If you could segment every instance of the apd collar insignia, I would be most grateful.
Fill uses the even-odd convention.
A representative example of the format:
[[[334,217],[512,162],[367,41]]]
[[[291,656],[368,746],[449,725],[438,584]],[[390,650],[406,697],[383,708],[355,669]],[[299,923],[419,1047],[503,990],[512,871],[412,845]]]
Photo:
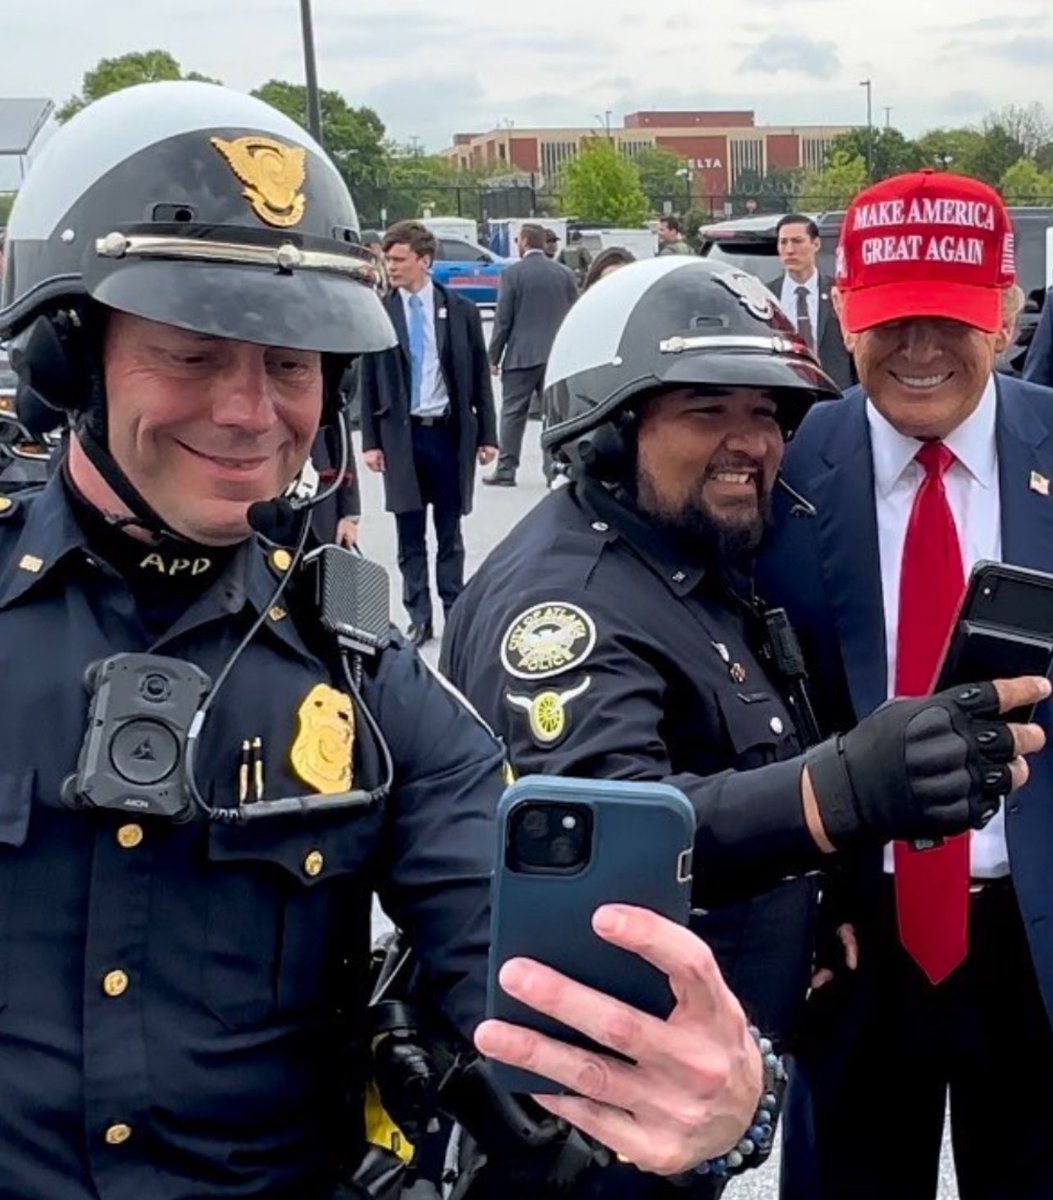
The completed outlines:
[[[214,136],[210,142],[223,156],[239,180],[247,185],[243,193],[257,216],[270,225],[286,228],[298,224],[304,216],[307,199],[301,190],[306,178],[306,150],[302,147],[291,146],[261,135],[248,135],[229,142]]]
[[[596,629],[592,618],[579,606],[561,602],[544,602],[533,606],[518,615],[510,624],[502,640],[501,660],[506,672],[519,679],[534,680],[552,677],[578,666],[590,656],[596,644]]]
[[[561,741],[569,729],[569,717],[567,706],[571,701],[583,695],[591,685],[591,677],[587,676],[581,683],[563,692],[547,689],[532,696],[506,692],[506,700],[510,706],[528,714],[530,733],[535,743],[541,748],[552,748]]]
[[[739,269],[731,268],[714,274],[714,279],[734,295],[751,314],[762,320],[771,320],[775,311],[775,300],[768,288],[757,278]]]
[[[299,724],[297,734],[290,751],[291,764],[299,778],[322,794],[336,794],[350,790],[353,780],[353,752],[355,732],[355,717],[350,697],[325,684],[318,684],[308,693],[297,712]]]

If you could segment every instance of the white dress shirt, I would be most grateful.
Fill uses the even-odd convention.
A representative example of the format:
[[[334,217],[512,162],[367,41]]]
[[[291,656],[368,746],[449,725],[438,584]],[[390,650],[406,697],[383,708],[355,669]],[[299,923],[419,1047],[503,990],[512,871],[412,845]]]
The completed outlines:
[[[1001,560],[1000,492],[995,432],[997,404],[994,380],[992,376],[975,411],[944,440],[956,459],[944,476],[945,489],[958,533],[966,578],[977,560]],[[902,558],[911,508],[926,472],[914,459],[923,442],[900,434],[867,400],[866,408],[872,451],[885,628],[889,698],[895,693]],[[1009,873],[1003,808],[985,829],[971,833],[971,876],[988,879]],[[891,845],[885,850],[885,870],[893,871]]]
[[[797,288],[802,285],[808,289],[807,304],[814,340],[818,345],[819,272],[814,270],[812,276],[802,284],[794,280],[788,273],[784,274],[781,292],[780,304],[795,326],[797,325]]]
[[[424,322],[424,355],[421,388],[421,404],[413,415],[430,417],[444,415],[449,410],[449,398],[438,354],[435,324],[436,316],[434,287],[430,280],[416,295],[421,299]],[[412,329],[412,310],[410,301],[413,294],[404,289],[400,290],[407,330]],[[441,315],[445,320],[445,311]]]

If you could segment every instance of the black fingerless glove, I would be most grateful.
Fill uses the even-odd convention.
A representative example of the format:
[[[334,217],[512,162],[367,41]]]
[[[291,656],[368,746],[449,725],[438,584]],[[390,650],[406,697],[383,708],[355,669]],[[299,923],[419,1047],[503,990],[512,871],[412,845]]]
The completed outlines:
[[[889,701],[852,730],[808,751],[806,762],[825,832],[838,849],[867,838],[878,841],[942,838],[985,825],[1012,786],[1008,765],[1015,753],[1012,734],[999,712],[998,695],[992,683],[959,687],[927,697]]]

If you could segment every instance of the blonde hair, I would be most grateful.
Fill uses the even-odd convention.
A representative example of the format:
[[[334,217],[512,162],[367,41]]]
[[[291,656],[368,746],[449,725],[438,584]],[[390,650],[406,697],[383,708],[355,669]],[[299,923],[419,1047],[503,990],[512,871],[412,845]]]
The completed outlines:
[[[1003,290],[1002,297],[1002,307],[1003,327],[1010,341],[1015,338],[1017,319],[1026,302],[1026,297],[1022,288],[1017,285],[1011,285]]]

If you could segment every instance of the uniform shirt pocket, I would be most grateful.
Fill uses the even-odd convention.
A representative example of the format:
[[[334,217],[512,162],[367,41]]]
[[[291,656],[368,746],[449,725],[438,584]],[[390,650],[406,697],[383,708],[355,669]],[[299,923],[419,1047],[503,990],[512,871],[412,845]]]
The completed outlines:
[[[368,901],[354,899],[369,892],[365,871],[379,832],[380,822],[367,812],[336,823],[315,824],[303,818],[291,825],[278,818],[251,826],[212,825],[208,841],[209,876],[203,970],[203,994],[206,1005],[229,1028],[239,1028],[306,1012],[323,1004],[343,949],[342,935],[353,935],[347,913],[361,905],[368,913]]]
[[[735,754],[734,766],[738,769],[749,769],[773,762],[787,756],[783,750],[793,736],[790,718],[777,694],[756,691],[722,693],[716,696],[726,734]]]

